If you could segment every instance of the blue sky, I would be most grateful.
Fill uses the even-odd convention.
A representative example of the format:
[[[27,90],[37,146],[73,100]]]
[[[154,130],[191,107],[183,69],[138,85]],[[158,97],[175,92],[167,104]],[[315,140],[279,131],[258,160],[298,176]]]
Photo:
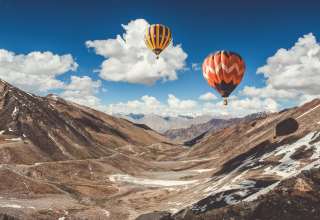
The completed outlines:
[[[131,100],[138,100],[145,95],[156,98],[160,103],[167,103],[169,94],[173,94],[179,101],[186,100],[193,100],[199,103],[199,96],[209,91],[218,96],[216,92],[207,85],[200,71],[191,69],[192,63],[202,63],[203,59],[210,53],[221,49],[231,50],[240,53],[245,60],[247,68],[243,82],[234,93],[238,99],[253,98],[244,96],[242,92],[245,86],[263,88],[267,86],[265,77],[261,74],[256,74],[258,68],[265,65],[268,57],[272,57],[281,48],[291,49],[302,36],[311,33],[315,39],[320,34],[319,24],[320,16],[319,12],[320,2],[307,0],[303,1],[211,1],[207,0],[189,1],[172,1],[166,0],[160,1],[99,1],[69,0],[65,1],[33,0],[29,1],[5,0],[0,0],[0,48],[17,54],[28,54],[34,51],[44,52],[49,51],[53,54],[59,55],[70,54],[78,66],[75,71],[70,71],[71,67],[55,76],[57,80],[62,81],[65,85],[69,84],[72,76],[88,76],[94,81],[100,80],[101,85],[97,85],[97,91],[93,92],[100,104],[104,106],[121,102],[125,103]],[[152,85],[144,85],[140,83],[116,82],[101,78],[98,71],[102,62],[108,58],[96,54],[95,47],[89,49],[86,45],[87,41],[114,39],[118,35],[122,35],[124,30],[121,24],[126,24],[137,19],[143,19],[149,23],[164,23],[172,29],[174,45],[181,44],[181,48],[187,55],[184,68],[176,68],[177,80],[163,82],[161,78]],[[271,98],[278,103],[278,108],[297,103],[287,98],[265,97]],[[46,91],[32,91],[42,94],[54,91],[62,94],[66,89],[63,85],[58,88]],[[22,88],[29,88],[33,86],[31,81],[28,86],[18,83]],[[221,100],[212,100],[212,109]],[[2,76],[6,80],[15,83],[10,77]],[[315,95],[317,91],[311,91],[309,95]],[[295,88],[290,88],[290,93]],[[277,91],[283,89],[279,87]]]

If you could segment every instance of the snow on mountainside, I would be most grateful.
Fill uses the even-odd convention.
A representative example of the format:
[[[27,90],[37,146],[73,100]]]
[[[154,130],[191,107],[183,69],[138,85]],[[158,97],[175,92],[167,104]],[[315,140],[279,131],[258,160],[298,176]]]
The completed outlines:
[[[166,210],[162,209],[157,212],[142,215],[137,219],[141,220],[153,217],[164,216],[169,220],[226,219],[302,219],[320,219],[319,183],[320,173],[320,127],[318,123],[320,116],[320,100],[317,99],[298,108],[289,109],[281,112],[269,115],[265,118],[234,125],[207,136],[200,138],[187,154],[189,161],[198,158],[213,158],[200,164],[202,168],[214,168],[213,172],[199,184],[194,184],[172,200],[172,206]],[[287,122],[295,120],[296,124]],[[283,133],[283,127],[287,132]]]
[[[72,219],[151,220],[155,219],[178,220],[197,220],[224,219],[247,220],[256,219],[267,220],[286,219],[291,220],[320,219],[320,100],[316,99],[299,107],[288,109],[261,117],[253,117],[197,137],[192,143],[192,148],[170,142],[167,138],[145,126],[110,116],[98,111],[66,101],[55,96],[41,97],[26,93],[2,81],[0,87],[0,219],[24,220],[39,219]]]
[[[153,114],[135,114],[131,113],[133,114],[123,115],[119,114],[115,115],[115,116],[126,119],[133,122],[137,124],[144,124],[148,126],[152,129],[160,133],[162,133],[168,130],[173,129],[187,128],[191,126],[191,125],[195,125],[204,123],[210,120],[213,117],[204,115],[205,116],[197,116],[195,117],[179,115],[180,116],[161,116]]]

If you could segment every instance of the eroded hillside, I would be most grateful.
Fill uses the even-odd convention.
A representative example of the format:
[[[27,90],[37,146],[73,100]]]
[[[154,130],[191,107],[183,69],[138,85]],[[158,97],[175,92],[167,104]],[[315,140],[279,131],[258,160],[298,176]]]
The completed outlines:
[[[0,218],[23,219],[145,219],[249,219],[270,217],[271,213],[280,218],[302,219],[305,215],[313,219],[318,217],[318,174],[320,147],[320,100],[315,100],[302,106],[277,113],[271,114],[266,117],[244,121],[198,138],[190,148],[172,143],[146,126],[134,124],[126,120],[114,118],[103,113],[68,102],[55,96],[41,97],[26,93],[2,81],[0,85],[0,180]],[[287,213],[281,213],[273,209],[280,205]],[[305,207],[305,211],[293,212],[298,207]],[[296,122],[295,128],[288,120]]]

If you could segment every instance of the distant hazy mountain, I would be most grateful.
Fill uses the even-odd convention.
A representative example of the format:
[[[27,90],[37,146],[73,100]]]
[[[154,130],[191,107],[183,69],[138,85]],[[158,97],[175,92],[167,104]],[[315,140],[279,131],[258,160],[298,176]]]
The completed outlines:
[[[148,126],[154,130],[159,132],[162,133],[168,130],[175,129],[187,128],[193,125],[201,124],[209,121],[212,117],[210,116],[205,115],[203,116],[193,117],[181,115],[173,117],[169,116],[166,117],[153,114],[132,114],[124,115],[119,114],[115,116],[126,119],[137,124],[144,124]]]
[[[164,134],[169,138],[172,140],[178,141],[180,142],[193,140],[191,142],[195,141],[194,138],[196,138],[201,135],[205,135],[207,133],[211,133],[227,127],[241,122],[250,121],[258,118],[265,117],[266,117],[266,113],[255,113],[242,118],[220,119],[214,118],[204,123],[192,124],[190,127],[186,128],[180,128],[167,130]]]

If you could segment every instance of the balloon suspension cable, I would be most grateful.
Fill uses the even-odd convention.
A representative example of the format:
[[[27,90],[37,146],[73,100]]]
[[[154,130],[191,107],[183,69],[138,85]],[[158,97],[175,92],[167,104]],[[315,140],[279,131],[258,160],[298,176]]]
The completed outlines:
[[[226,97],[225,96],[223,103],[226,107],[228,105],[228,101]]]

